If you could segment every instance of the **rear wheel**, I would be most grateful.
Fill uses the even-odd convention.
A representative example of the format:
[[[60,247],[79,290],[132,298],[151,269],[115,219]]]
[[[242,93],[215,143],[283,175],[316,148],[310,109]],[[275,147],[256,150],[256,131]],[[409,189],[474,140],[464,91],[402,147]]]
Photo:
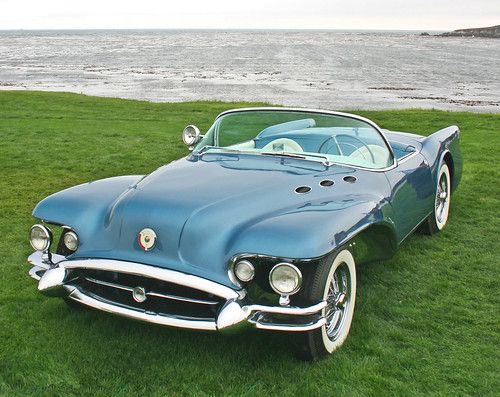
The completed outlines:
[[[355,261],[349,250],[345,249],[326,257],[321,261],[314,275],[305,287],[305,298],[310,301],[316,301],[323,300],[327,301],[327,306],[323,309],[322,314],[326,320],[326,324],[315,330],[300,334],[292,335],[297,356],[301,359],[311,361],[320,359],[332,353],[343,344],[347,337],[352,321],[355,303],[356,289],[356,282]]]
[[[451,195],[451,181],[449,168],[447,164],[443,163],[439,170],[436,189],[434,205],[434,210],[427,220],[422,226],[421,230],[426,234],[431,235],[440,231],[445,227],[449,215]]]

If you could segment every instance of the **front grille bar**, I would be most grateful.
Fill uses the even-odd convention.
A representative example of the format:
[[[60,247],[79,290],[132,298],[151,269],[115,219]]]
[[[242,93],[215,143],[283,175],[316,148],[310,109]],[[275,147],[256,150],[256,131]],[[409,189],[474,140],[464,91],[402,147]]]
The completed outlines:
[[[166,299],[185,302],[198,304],[209,305],[216,305],[220,302],[215,301],[205,300],[183,297],[175,295],[169,294],[165,294],[152,291],[146,291],[146,295]],[[85,281],[86,280],[92,283],[101,285],[122,290],[128,291],[132,293],[135,288],[127,286],[96,279],[89,277],[85,277]]]

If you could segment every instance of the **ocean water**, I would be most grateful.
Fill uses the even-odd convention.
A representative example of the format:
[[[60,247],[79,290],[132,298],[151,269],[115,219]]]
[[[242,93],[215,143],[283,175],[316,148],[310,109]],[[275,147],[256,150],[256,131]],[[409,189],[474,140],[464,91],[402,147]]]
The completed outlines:
[[[415,32],[270,31],[0,31],[0,89],[18,89],[66,91],[95,95],[170,102],[214,99],[228,101],[261,101],[292,106],[331,109],[435,108],[453,110],[500,112],[500,40],[491,39],[420,36]]]

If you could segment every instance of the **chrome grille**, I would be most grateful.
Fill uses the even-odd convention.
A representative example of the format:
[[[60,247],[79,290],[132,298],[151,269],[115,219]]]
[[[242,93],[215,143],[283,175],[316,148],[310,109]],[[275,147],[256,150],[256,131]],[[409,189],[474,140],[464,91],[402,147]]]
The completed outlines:
[[[82,292],[94,298],[110,303],[146,313],[174,316],[181,318],[203,320],[214,320],[218,311],[225,301],[221,298],[205,292],[184,286],[147,277],[116,272],[86,269],[78,269],[74,271],[75,278],[70,282]],[[140,290],[142,300],[138,300],[134,293]]]

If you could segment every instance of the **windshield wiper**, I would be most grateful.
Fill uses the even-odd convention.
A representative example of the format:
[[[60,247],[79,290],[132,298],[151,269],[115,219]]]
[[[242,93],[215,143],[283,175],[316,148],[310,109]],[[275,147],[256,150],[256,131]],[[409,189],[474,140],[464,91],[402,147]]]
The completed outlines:
[[[272,156],[276,156],[285,157],[302,159],[306,159],[306,157],[302,155],[294,154],[290,153],[278,152],[260,152],[261,155]]]
[[[199,156],[200,156],[212,149],[230,153],[238,153],[258,155],[272,156],[276,156],[299,159],[308,160],[308,157],[319,158],[323,159],[322,164],[326,166],[329,166],[333,164],[326,155],[308,153],[303,155],[290,153],[280,152],[268,152],[250,151],[235,149],[224,147],[220,147],[207,145],[203,147],[198,151],[192,153]]]
[[[204,146],[198,151],[193,151],[193,154],[200,155],[201,155],[213,149],[218,151],[232,153],[238,153],[253,154],[258,153],[253,151],[248,151],[224,147],[213,146],[207,145],[208,146]]]

